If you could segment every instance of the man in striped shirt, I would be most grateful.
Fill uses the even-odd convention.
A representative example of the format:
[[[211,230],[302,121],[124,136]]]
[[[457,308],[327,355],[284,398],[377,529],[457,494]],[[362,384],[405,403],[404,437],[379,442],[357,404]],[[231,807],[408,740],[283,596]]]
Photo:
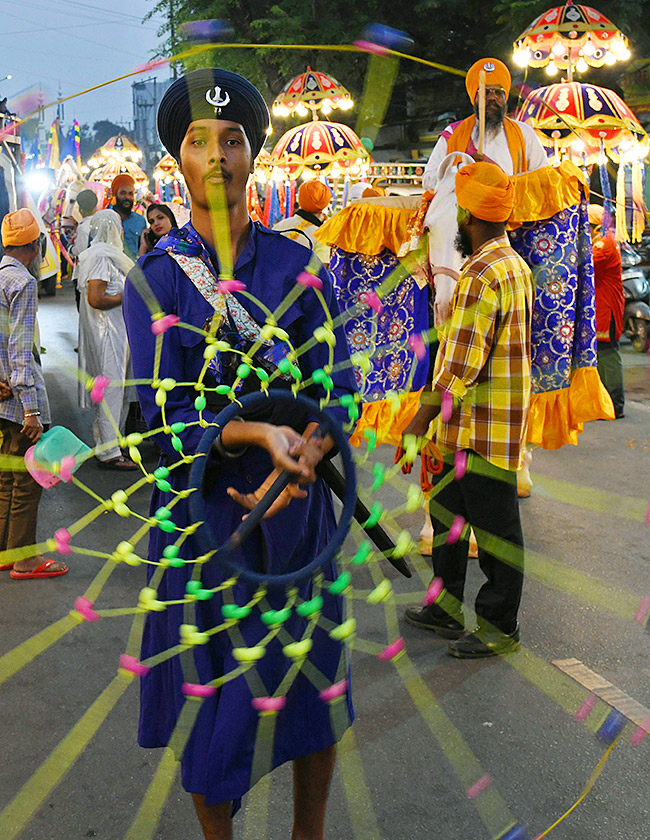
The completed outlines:
[[[516,472],[522,461],[531,385],[530,331],[534,299],[534,285],[530,269],[509,244],[504,225],[513,210],[513,189],[507,176],[494,164],[480,162],[461,168],[456,176],[456,193],[459,209],[459,244],[466,258],[452,301],[452,314],[440,331],[440,342],[430,391],[423,395],[418,413],[404,434],[425,437],[433,420],[434,439],[446,462],[441,473],[435,477],[430,510],[435,536],[432,558],[435,576],[442,579],[444,590],[434,605],[407,608],[406,621],[451,640],[448,653],[461,658],[479,658],[512,651],[519,646],[518,612],[523,582],[523,539],[518,506]],[[469,526],[473,527],[479,547],[479,564],[487,579],[478,593],[475,604],[478,626],[470,632],[465,631],[462,608],[468,553]]]

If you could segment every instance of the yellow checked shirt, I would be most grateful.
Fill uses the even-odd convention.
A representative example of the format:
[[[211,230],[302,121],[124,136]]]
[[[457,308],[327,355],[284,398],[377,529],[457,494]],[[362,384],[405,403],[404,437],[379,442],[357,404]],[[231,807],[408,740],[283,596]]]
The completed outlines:
[[[470,448],[499,468],[516,470],[520,467],[525,439],[531,384],[531,361],[530,338],[535,291],[531,270],[511,246],[505,235],[486,242],[463,266],[452,301],[452,315],[439,332],[440,342],[433,375],[433,389],[438,393],[446,391],[453,396],[453,411],[445,423],[441,414],[437,417],[436,443],[443,454]]]

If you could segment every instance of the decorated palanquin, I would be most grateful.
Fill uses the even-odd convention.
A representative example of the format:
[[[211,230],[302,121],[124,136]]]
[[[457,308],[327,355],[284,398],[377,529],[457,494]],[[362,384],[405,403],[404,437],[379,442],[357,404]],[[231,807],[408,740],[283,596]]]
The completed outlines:
[[[355,446],[362,442],[364,429],[373,428],[382,442],[397,444],[401,438],[401,431],[417,411],[420,392],[426,382],[429,360],[425,344],[429,331],[429,295],[426,287],[420,289],[406,266],[409,261],[399,261],[396,254],[407,235],[407,225],[420,199],[375,198],[364,202],[356,202],[339,212],[318,229],[317,238],[332,248],[329,268],[345,323],[346,334],[354,365],[355,375],[363,403],[362,415],[351,441]],[[374,294],[382,302],[373,309],[367,302]],[[422,335],[426,338],[415,346],[415,353],[413,337]]]
[[[514,212],[508,225],[512,245],[530,265],[537,286],[532,331],[532,391],[528,429],[528,442],[550,450],[577,443],[586,421],[614,418],[613,406],[596,370],[595,305],[593,268],[587,212],[588,190],[586,179],[577,167],[565,161],[560,167],[548,167],[513,177],[517,195]],[[408,271],[390,294],[382,298],[381,282],[400,264],[396,256],[402,243],[418,241],[413,223],[424,218],[422,210],[383,206],[375,198],[368,203],[353,204],[321,226],[317,237],[332,247],[331,269],[343,311],[362,301],[364,293],[377,290],[384,307],[378,314],[367,305],[345,324],[351,353],[369,354],[370,368],[361,356],[356,371],[364,406],[352,442],[361,443],[365,429],[373,429],[381,442],[397,444],[401,431],[414,415],[429,367],[428,342],[414,344],[410,335],[428,335],[428,294]]]

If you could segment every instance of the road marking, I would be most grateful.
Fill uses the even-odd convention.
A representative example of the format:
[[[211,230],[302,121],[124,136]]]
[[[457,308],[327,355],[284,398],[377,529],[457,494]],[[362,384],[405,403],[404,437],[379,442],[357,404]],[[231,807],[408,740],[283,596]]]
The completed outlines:
[[[650,709],[632,698],[603,677],[587,667],[579,660],[571,658],[563,660],[555,660],[551,663],[599,698],[622,714],[638,726],[642,726],[650,716]]]

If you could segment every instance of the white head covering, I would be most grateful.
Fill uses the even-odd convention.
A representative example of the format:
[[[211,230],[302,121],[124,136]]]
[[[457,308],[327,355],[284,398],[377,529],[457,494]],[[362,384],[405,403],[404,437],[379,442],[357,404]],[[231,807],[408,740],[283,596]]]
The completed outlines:
[[[118,214],[110,209],[97,211],[92,217],[90,223],[91,246],[79,255],[79,267],[81,273],[90,278],[92,271],[91,264],[103,258],[109,259],[122,274],[126,275],[134,265],[133,261],[122,251],[122,231],[121,220]]]

